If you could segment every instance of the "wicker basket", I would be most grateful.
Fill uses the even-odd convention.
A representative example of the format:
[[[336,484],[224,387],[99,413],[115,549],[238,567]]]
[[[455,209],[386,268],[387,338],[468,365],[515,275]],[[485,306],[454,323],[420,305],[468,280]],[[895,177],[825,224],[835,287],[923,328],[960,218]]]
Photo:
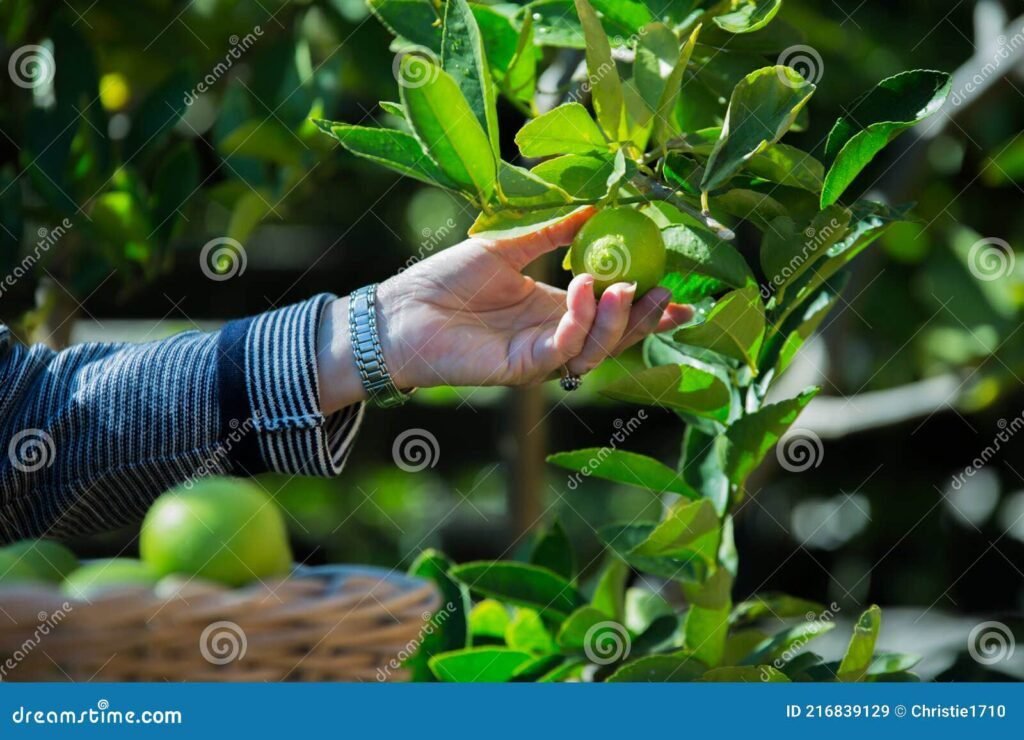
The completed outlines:
[[[0,680],[148,681],[393,681],[408,678],[400,660],[419,644],[441,599],[432,583],[377,568],[330,566],[296,569],[291,577],[231,590],[204,582],[166,579],[155,590],[136,586],[107,592],[90,602],[70,600],[55,589],[38,586],[7,587],[0,591]]]

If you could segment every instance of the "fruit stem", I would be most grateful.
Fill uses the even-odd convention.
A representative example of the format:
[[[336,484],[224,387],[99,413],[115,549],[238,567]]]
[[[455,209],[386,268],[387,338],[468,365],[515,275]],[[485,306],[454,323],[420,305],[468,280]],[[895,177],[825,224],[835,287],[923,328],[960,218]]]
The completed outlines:
[[[659,200],[668,202],[676,208],[698,220],[715,233],[717,237],[723,240],[730,241],[735,238],[735,233],[714,219],[706,209],[699,211],[688,203],[674,190],[653,179],[639,173],[633,179],[633,184],[650,200]],[[702,206],[706,197],[706,192],[702,196]]]

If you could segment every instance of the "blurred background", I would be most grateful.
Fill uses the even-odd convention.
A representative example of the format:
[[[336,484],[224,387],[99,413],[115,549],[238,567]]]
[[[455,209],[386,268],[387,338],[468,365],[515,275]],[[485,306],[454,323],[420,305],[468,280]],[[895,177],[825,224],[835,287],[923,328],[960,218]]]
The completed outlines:
[[[876,601],[887,609],[883,646],[927,655],[922,675],[964,679],[990,670],[962,655],[966,632],[986,614],[1011,624],[1024,607],[1024,454],[1024,374],[1024,265],[1013,258],[1024,243],[1024,3],[1017,0],[867,0],[861,3],[787,0],[781,14],[820,58],[821,75],[808,129],[792,142],[821,155],[828,130],[846,106],[884,77],[915,67],[956,72],[946,113],[900,140],[857,184],[893,203],[916,201],[915,221],[901,226],[855,263],[843,303],[789,374],[792,386],[821,383],[826,391],[798,424],[808,458],[771,457],[736,521],[742,565],[736,596],[772,589],[846,606]],[[0,267],[19,278],[0,284],[0,316],[27,342],[144,341],[285,305],[323,291],[339,293],[379,280],[460,240],[475,215],[450,197],[347,155],[308,122],[312,116],[370,125],[388,115],[377,101],[397,99],[390,35],[359,0],[100,0],[4,0],[0,9],[5,74],[0,79]],[[427,546],[439,547],[458,560],[516,556],[531,529],[557,514],[593,570],[599,565],[598,526],[660,508],[647,492],[589,479],[577,484],[542,460],[546,452],[606,445],[617,430],[630,430],[621,445],[676,464],[681,430],[673,415],[621,406],[603,401],[593,390],[622,369],[604,367],[572,398],[550,388],[541,395],[490,389],[438,389],[422,392],[402,412],[370,412],[348,469],[337,481],[269,477],[261,481],[286,509],[297,555],[308,562],[359,562],[401,567]],[[82,556],[133,551],[135,530],[74,543]],[[416,429],[423,458],[399,457],[395,441]],[[501,112],[508,148],[522,115],[509,105]],[[56,74],[40,81],[32,58],[53,58]],[[998,678],[1024,677],[1020,660],[1000,664]]]

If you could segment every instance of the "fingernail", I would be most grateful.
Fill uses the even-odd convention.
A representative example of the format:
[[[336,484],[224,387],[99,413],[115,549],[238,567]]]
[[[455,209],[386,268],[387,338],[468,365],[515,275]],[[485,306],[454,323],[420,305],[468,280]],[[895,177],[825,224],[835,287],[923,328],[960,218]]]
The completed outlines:
[[[635,296],[637,288],[637,282],[633,282],[627,285],[623,290],[624,295],[629,301],[631,303]]]
[[[694,309],[692,305],[675,303],[669,303],[666,308],[666,312],[671,318],[674,323],[679,324],[686,323],[691,320],[694,314]]]

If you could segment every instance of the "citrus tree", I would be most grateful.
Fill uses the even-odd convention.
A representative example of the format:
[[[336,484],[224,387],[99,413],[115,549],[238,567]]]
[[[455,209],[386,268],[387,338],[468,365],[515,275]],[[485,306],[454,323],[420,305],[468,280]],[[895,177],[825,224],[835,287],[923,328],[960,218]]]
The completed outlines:
[[[566,535],[557,524],[538,539],[529,562],[484,562],[453,565],[437,552],[426,552],[412,571],[439,581],[453,615],[427,637],[412,663],[423,680],[817,680],[908,679],[911,657],[873,654],[881,619],[877,606],[861,614],[844,658],[833,664],[801,648],[834,626],[835,609],[776,593],[733,604],[732,586],[739,565],[731,518],[743,501],[747,479],[819,390],[812,387],[789,399],[767,403],[768,391],[837,302],[847,265],[908,211],[848,194],[859,174],[894,138],[939,108],[949,91],[948,74],[917,70],[890,77],[853,102],[831,130],[821,158],[780,141],[789,131],[803,130],[819,73],[812,56],[799,56],[799,31],[775,19],[782,0],[685,0],[651,3],[628,0],[539,0],[524,6],[426,0],[369,0],[373,13],[395,33],[400,100],[380,103],[397,126],[382,129],[319,120],[318,125],[352,153],[463,197],[480,211],[471,233],[490,239],[542,228],[585,206],[634,208],[659,229],[668,254],[661,285],[698,309],[691,324],[645,341],[646,370],[617,379],[601,391],[614,400],[673,410],[684,429],[677,470],[650,456],[606,448],[557,453],[549,461],[579,474],[646,488],[671,499],[661,520],[608,526],[599,533],[612,556],[595,583],[583,588]],[[585,76],[562,75],[569,83],[558,105],[548,104],[537,80],[573,54],[585,58]],[[655,594],[626,588],[631,570],[680,585],[687,607],[680,613]],[[500,95],[526,117],[515,137],[519,153],[510,159],[500,148],[496,102]],[[606,261],[609,280],[629,274],[629,251]],[[804,620],[772,636],[757,625],[768,617]],[[758,235],[759,247],[747,256],[735,245],[737,232]],[[769,62],[802,57],[795,66]],[[566,267],[580,261],[569,251]]]

